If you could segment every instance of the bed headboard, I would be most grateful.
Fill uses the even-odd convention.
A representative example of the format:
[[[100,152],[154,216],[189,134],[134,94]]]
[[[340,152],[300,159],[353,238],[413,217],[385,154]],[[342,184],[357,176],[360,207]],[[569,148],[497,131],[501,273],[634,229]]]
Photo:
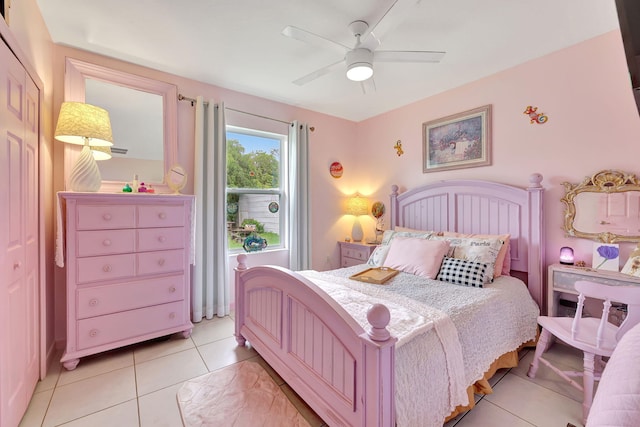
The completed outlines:
[[[515,272],[526,272],[525,280],[533,298],[539,306],[542,312],[546,312],[546,305],[543,280],[544,272],[543,196],[542,175],[536,173],[530,176],[528,188],[522,188],[494,182],[475,180],[445,180],[425,185],[399,194],[397,185],[393,185],[390,203],[391,228],[399,226],[423,230],[452,231],[463,233],[494,234],[511,234],[510,245],[511,270]]]

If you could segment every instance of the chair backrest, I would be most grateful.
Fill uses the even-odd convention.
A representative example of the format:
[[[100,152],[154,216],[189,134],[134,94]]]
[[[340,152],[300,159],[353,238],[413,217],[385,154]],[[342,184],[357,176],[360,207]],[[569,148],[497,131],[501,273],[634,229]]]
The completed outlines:
[[[640,322],[640,286],[617,286],[588,281],[577,281],[574,286],[579,293],[578,304],[572,327],[572,338],[575,339],[579,329],[579,320],[581,316],[585,298],[589,297],[603,300],[603,310],[597,334],[597,341],[598,348],[603,341],[603,335],[609,316],[609,310],[613,302],[622,303],[627,304],[627,314],[624,320],[619,327],[616,333],[616,341],[619,341],[627,331]]]

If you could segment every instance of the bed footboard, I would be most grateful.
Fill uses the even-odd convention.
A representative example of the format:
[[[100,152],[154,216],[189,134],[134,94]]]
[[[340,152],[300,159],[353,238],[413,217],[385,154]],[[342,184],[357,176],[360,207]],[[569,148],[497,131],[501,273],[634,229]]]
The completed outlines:
[[[247,255],[240,254],[235,272],[235,293],[236,305],[235,334],[238,344],[244,345],[247,340],[270,365],[323,420],[333,426],[363,426],[391,427],[395,425],[394,387],[395,339],[386,328],[390,319],[389,310],[382,304],[373,305],[367,316],[370,324],[366,331],[337,303],[318,287],[297,273],[276,266],[261,266],[248,269],[246,265]]]

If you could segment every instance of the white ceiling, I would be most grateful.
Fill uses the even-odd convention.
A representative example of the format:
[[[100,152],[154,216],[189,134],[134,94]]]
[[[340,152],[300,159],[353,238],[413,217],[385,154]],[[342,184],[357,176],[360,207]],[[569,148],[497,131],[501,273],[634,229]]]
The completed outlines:
[[[378,50],[440,50],[448,52],[440,63],[374,63],[375,92],[364,94],[359,84],[345,79],[346,66],[303,86],[292,84],[293,80],[341,59],[338,53],[283,36],[281,32],[286,25],[293,25],[351,47],[356,42],[348,28],[350,22],[361,19],[374,24],[396,0],[121,0],[99,1],[75,0],[37,0],[54,42],[94,52],[211,84],[352,120],[359,121],[444,91],[604,33],[618,27],[614,0],[399,0],[382,22],[390,29],[376,34],[382,43]],[[409,13],[396,13],[404,7]]]

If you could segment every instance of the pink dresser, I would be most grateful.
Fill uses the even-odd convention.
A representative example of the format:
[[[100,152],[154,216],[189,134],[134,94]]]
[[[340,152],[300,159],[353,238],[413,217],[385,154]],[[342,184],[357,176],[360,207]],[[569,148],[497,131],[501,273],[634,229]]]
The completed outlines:
[[[81,357],[181,331],[185,338],[190,336],[193,326],[190,320],[190,261],[193,195],[154,195],[60,192],[59,196],[65,213],[65,255],[67,286],[67,343],[61,361],[66,369],[73,370]]]

